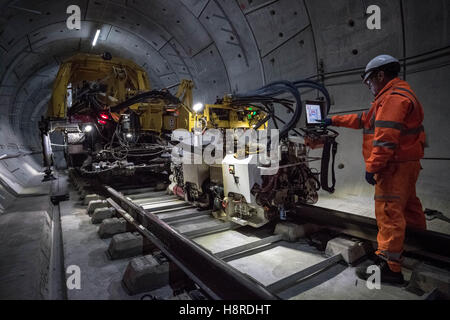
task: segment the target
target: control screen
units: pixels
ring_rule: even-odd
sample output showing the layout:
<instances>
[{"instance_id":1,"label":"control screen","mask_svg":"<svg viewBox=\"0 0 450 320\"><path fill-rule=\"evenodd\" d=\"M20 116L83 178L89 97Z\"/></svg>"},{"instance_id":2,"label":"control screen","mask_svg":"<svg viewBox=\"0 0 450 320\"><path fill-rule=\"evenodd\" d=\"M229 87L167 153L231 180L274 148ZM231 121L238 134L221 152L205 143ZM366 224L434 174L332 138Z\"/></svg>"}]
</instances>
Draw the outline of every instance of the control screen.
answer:
<instances>
[{"instance_id":1,"label":"control screen","mask_svg":"<svg viewBox=\"0 0 450 320\"><path fill-rule=\"evenodd\" d=\"M322 115L321 109L321 105L317 104L308 104L307 102L306 106L307 118L307 124L311 125L318 124L323 120Z\"/></svg>"}]
</instances>

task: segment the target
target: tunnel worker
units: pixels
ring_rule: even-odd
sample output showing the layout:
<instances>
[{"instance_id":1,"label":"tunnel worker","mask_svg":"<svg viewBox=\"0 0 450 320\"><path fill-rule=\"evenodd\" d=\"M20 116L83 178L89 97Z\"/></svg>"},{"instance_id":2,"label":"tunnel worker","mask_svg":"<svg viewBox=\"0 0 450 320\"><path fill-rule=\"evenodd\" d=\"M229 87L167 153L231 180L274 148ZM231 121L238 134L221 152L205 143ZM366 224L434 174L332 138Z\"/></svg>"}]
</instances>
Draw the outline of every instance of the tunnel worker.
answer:
<instances>
[{"instance_id":1,"label":"tunnel worker","mask_svg":"<svg viewBox=\"0 0 450 320\"><path fill-rule=\"evenodd\" d=\"M363 147L363 154L366 165L366 179L368 183L375 186L375 214L378 227L376 261L381 271L381 282L400 284L404 282L403 276L401 272L401 262L406 226L421 229L426 229L426 220L420 200L416 195L416 184L421 168L420 159L424 157L425 134L423 125L424 113L420 102L408 83L399 78L400 64L398 60L388 55L380 55L369 62L362 76L364 82L375 97L370 110L361 114L339 115L325 120L326 125L364 130ZM366 267L360 267L355 270L358 277L365 280L372 275L367 273Z\"/></svg>"}]
</instances>

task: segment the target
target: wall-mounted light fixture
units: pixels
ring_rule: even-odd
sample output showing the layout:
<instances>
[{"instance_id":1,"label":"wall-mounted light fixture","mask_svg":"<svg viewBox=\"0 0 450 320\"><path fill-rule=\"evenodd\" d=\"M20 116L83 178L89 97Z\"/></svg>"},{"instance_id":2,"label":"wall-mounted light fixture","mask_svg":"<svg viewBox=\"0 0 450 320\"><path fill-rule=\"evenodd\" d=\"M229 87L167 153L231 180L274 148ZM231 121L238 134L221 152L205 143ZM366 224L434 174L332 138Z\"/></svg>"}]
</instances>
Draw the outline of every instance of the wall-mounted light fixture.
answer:
<instances>
[{"instance_id":1,"label":"wall-mounted light fixture","mask_svg":"<svg viewBox=\"0 0 450 320\"><path fill-rule=\"evenodd\" d=\"M92 45L93 47L96 46L101 30L99 29L97 29L96 33L93 40Z\"/></svg>"}]
</instances>

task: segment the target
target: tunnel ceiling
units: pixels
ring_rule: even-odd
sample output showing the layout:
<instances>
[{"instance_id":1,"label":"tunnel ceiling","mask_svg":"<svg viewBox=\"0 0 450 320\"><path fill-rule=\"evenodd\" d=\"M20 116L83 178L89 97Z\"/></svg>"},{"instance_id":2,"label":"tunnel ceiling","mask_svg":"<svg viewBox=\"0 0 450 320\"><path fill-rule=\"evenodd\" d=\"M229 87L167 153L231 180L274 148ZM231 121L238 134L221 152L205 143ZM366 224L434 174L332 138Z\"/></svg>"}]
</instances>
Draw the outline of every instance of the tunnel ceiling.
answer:
<instances>
[{"instance_id":1,"label":"tunnel ceiling","mask_svg":"<svg viewBox=\"0 0 450 320\"><path fill-rule=\"evenodd\" d=\"M384 52L400 57L411 56L443 47L449 43L449 5L447 0L435 1L431 9L418 0L398 1L373 1L383 8L383 29L371 32L366 26L366 1L354 0L326 0L322 1L300 0L98 0L67 1L2 0L0 6L0 106L2 122L9 124L16 135L16 129L38 142L28 129L35 130L36 122L46 109L53 81L60 63L65 59L79 52L99 54L107 50L114 55L133 60L147 70L154 89L169 87L175 90L181 79L193 79L196 85L195 99L211 103L218 97L231 92L240 92L256 88L274 80L291 80L315 76L321 72L329 73L363 67L371 57ZM76 4L81 8L81 30L69 30L66 25L68 6ZM102 29L97 47L90 46L96 29ZM424 9L427 13L426 19L431 23L422 23ZM367 100L369 96L363 95L360 100ZM435 33L431 39L426 32ZM442 12L448 13L442 20Z\"/></svg>"}]
</instances>

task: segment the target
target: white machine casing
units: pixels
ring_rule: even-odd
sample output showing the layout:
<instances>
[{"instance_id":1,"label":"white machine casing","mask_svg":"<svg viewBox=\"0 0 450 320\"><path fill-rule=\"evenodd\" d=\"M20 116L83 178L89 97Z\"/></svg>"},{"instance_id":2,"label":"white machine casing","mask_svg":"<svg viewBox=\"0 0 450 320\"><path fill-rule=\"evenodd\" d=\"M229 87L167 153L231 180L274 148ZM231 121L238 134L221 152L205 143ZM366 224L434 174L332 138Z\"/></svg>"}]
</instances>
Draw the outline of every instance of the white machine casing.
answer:
<instances>
[{"instance_id":1,"label":"white machine casing","mask_svg":"<svg viewBox=\"0 0 450 320\"><path fill-rule=\"evenodd\" d=\"M223 170L222 169L223 175L224 192L226 197L231 193L242 195L244 197L248 204L255 204L255 197L251 194L251 190L256 183L260 185L262 184L262 180L258 166L257 159L257 155L252 155L247 158L240 160L235 158L233 154L228 154L222 162ZM234 175L230 173L230 166L234 166ZM234 177L238 177L238 182L237 184Z\"/></svg>"}]
</instances>

